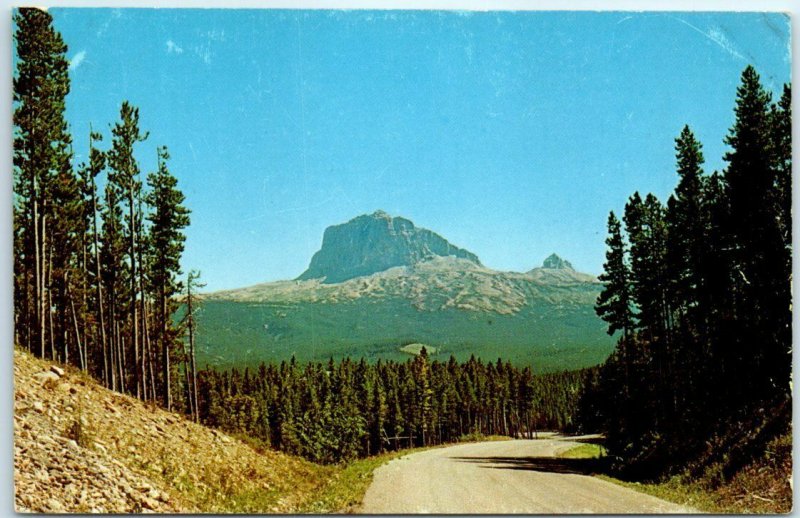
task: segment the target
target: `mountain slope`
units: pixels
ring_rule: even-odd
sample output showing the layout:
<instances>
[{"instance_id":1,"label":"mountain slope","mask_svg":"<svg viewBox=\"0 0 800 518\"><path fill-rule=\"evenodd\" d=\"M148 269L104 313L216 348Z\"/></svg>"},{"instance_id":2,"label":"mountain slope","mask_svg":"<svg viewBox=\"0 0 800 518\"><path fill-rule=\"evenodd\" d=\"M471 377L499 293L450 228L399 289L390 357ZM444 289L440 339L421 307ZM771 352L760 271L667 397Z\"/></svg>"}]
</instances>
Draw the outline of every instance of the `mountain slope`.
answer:
<instances>
[{"instance_id":1,"label":"mountain slope","mask_svg":"<svg viewBox=\"0 0 800 518\"><path fill-rule=\"evenodd\" d=\"M14 459L15 507L18 512L92 512L115 513L147 512L174 513L272 512L289 513L303 511L336 478L337 468L319 466L298 458L272 451L257 450L227 435L188 421L177 415L101 387L93 380L71 369L61 375L56 373L59 369L24 352L14 350Z\"/></svg>"},{"instance_id":2,"label":"mountain slope","mask_svg":"<svg viewBox=\"0 0 800 518\"><path fill-rule=\"evenodd\" d=\"M198 354L201 363L221 367L242 366L290 359L321 361L344 356L404 360L409 351L406 344L424 343L443 360L451 355L465 361L472 355L491 361L500 357L544 371L586 367L602 362L614 347L593 307L602 286L595 277L575 271L569 262L552 253L541 266L525 273L496 271L483 266L474 254L451 246L445 239L404 219L377 212L327 229L321 250L313 257L310 267L298 280L267 283L204 295L199 315Z\"/></svg>"}]
</instances>

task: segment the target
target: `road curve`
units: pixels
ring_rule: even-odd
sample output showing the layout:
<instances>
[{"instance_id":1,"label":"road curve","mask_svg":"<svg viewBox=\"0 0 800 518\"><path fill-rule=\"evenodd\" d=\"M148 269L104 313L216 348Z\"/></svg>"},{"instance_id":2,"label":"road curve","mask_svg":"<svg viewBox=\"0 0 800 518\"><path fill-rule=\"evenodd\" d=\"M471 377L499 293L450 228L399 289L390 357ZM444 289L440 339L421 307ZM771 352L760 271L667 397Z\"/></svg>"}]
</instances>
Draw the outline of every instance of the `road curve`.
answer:
<instances>
[{"instance_id":1,"label":"road curve","mask_svg":"<svg viewBox=\"0 0 800 518\"><path fill-rule=\"evenodd\" d=\"M517 440L463 444L415 453L396 459L377 469L359 512L366 514L409 514L420 513L493 514L516 513L530 514L571 513L634 514L668 513L688 514L696 511L581 473L581 462L557 458L559 453L580 443L558 437L538 440Z\"/></svg>"}]
</instances>

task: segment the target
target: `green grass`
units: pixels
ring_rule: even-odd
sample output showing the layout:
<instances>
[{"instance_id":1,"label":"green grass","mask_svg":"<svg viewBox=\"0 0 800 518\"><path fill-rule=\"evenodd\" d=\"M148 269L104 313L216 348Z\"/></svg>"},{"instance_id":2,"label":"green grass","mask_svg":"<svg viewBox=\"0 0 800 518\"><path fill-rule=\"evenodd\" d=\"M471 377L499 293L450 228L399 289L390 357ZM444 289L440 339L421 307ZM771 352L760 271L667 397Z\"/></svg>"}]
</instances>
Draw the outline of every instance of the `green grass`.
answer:
<instances>
[{"instance_id":1,"label":"green grass","mask_svg":"<svg viewBox=\"0 0 800 518\"><path fill-rule=\"evenodd\" d=\"M511 315L453 309L434 311L419 311L405 298L385 298L377 302L367 297L340 303L264 303L205 300L198 314L198 364L221 368L256 366L262 362L279 362L295 356L298 361L324 361L346 357L406 361L409 355L400 348L411 343L423 343L432 346L431 359L446 361L452 353L458 361L467 361L472 354L486 361L493 361L500 357L517 365L530 365L541 373L592 366L603 362L613 349L614 340L605 333L605 325L596 316L591 305L575 302L555 304L543 302L525 307L517 314Z\"/></svg>"},{"instance_id":2,"label":"green grass","mask_svg":"<svg viewBox=\"0 0 800 518\"><path fill-rule=\"evenodd\" d=\"M602 479L667 501L694 508L700 511L710 513L728 513L733 512L718 504L713 493L704 488L700 483L689 483L680 481L677 477L661 483L644 483L624 481L607 475L597 475Z\"/></svg>"},{"instance_id":3,"label":"green grass","mask_svg":"<svg viewBox=\"0 0 800 518\"><path fill-rule=\"evenodd\" d=\"M342 467L336 467L334 472L313 498L308 501L298 509L297 513L355 513L363 500L365 494L372 481L374 471L381 466L394 459L424 449L420 448L386 453L368 458L356 460Z\"/></svg>"},{"instance_id":4,"label":"green grass","mask_svg":"<svg viewBox=\"0 0 800 518\"><path fill-rule=\"evenodd\" d=\"M782 514L791 512L793 503L790 479L792 472L791 462L792 436L788 433L771 440L763 456L750 463L728 480L719 483L712 477L691 480L686 477L676 476L662 482L654 483L627 482L605 475L598 475L602 479L669 501L693 508L705 513L724 514ZM710 469L708 473L713 473L715 469Z\"/></svg>"},{"instance_id":5,"label":"green grass","mask_svg":"<svg viewBox=\"0 0 800 518\"><path fill-rule=\"evenodd\" d=\"M559 457L571 459L595 459L600 458L606 455L606 451L604 447L598 444L588 443L574 447L559 454Z\"/></svg>"}]
</instances>

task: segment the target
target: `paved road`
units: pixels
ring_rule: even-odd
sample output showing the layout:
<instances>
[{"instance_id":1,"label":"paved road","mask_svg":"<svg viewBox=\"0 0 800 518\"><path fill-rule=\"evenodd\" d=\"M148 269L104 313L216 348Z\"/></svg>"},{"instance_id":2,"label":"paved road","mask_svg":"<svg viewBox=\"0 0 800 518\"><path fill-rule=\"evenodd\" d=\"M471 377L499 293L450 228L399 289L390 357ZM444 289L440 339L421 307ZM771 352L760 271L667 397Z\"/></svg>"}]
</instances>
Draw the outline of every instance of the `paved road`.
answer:
<instances>
[{"instance_id":1,"label":"paved road","mask_svg":"<svg viewBox=\"0 0 800 518\"><path fill-rule=\"evenodd\" d=\"M556 458L559 453L580 443L555 437L537 440L518 440L464 444L416 453L394 460L376 470L373 482L366 494L360 512L368 514L452 513L462 514L489 513L493 514L510 513L543 514L550 513L602 513L607 514L692 513L697 511L658 499L585 474L585 462Z\"/></svg>"}]
</instances>

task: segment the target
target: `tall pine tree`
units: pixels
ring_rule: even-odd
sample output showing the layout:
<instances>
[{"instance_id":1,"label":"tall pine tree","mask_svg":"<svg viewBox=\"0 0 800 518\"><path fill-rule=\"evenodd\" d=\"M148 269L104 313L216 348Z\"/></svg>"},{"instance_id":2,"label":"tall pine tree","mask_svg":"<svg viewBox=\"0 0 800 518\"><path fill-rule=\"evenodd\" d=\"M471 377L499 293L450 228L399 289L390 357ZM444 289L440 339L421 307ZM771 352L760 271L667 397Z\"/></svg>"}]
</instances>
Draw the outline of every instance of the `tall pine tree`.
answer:
<instances>
[{"instance_id":1,"label":"tall pine tree","mask_svg":"<svg viewBox=\"0 0 800 518\"><path fill-rule=\"evenodd\" d=\"M186 201L183 194L177 187L177 180L170 172L167 166L169 154L165 146L158 149L158 168L156 172L149 174L147 180L150 190L147 198L154 211L147 217L151 223L150 238L152 255L149 260L150 282L156 297L156 340L161 350L162 386L162 396L166 407L170 408L172 404L171 377L172 363L171 359L178 339L178 331L172 323L171 315L176 311L176 304L174 296L182 290L182 284L179 280L180 271L180 259L184 249L185 235L183 231L189 224L189 210L182 204Z\"/></svg>"},{"instance_id":2,"label":"tall pine tree","mask_svg":"<svg viewBox=\"0 0 800 518\"><path fill-rule=\"evenodd\" d=\"M67 48L59 33L53 29L51 14L36 8L20 8L14 17L17 64L17 73L13 80L14 122L14 205L16 230L19 245L15 276L18 295L16 312L19 316L18 323L23 329L20 337L28 348L44 357L49 343L50 354L54 356L52 314L54 302L51 291L53 249L63 244L54 242L53 229L55 219L64 214L57 214L53 195L74 196L77 192L59 190L57 183L70 177L71 146L65 118L65 100L70 88L68 73Z\"/></svg>"}]
</instances>

